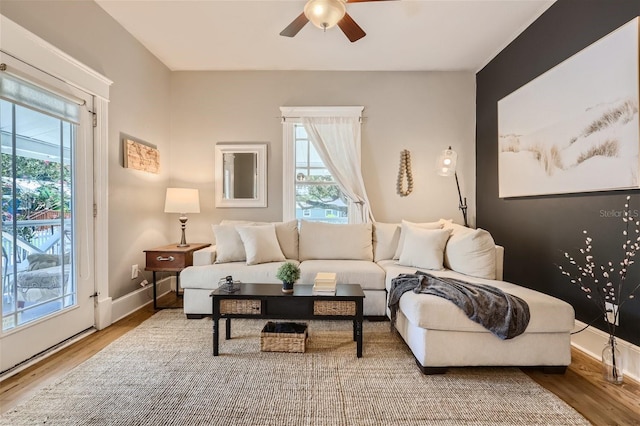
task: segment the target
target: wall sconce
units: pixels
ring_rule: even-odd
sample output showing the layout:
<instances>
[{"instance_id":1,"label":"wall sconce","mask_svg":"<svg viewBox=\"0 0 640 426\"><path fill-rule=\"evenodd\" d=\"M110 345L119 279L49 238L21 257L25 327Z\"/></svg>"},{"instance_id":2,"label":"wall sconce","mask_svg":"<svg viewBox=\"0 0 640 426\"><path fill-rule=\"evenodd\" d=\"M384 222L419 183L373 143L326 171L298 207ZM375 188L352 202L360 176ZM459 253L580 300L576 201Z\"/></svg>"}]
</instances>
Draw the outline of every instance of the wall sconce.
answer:
<instances>
[{"instance_id":1,"label":"wall sconce","mask_svg":"<svg viewBox=\"0 0 640 426\"><path fill-rule=\"evenodd\" d=\"M442 151L436 162L436 170L439 175L444 176L455 176L456 184L459 197L459 208L462 212L464 221L464 226L468 226L467 217L467 213L466 196L463 200L460 189L459 182L456 170L457 160L457 153L450 148Z\"/></svg>"},{"instance_id":2,"label":"wall sconce","mask_svg":"<svg viewBox=\"0 0 640 426\"><path fill-rule=\"evenodd\" d=\"M178 247L190 247L186 242L185 233L187 218L186 213L200 213L199 197L199 193L197 189L177 188L167 188L166 195L164 213L180 213L179 220L181 224L181 228L182 232L181 241Z\"/></svg>"}]
</instances>

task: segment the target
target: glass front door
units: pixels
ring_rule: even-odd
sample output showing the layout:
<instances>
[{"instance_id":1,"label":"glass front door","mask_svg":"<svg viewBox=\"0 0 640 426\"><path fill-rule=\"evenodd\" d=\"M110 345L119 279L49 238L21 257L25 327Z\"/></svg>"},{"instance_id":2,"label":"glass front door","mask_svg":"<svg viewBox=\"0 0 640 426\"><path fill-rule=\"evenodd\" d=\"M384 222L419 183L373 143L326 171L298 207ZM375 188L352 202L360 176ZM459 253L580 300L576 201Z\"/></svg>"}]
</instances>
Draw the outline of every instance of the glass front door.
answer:
<instances>
[{"instance_id":1,"label":"glass front door","mask_svg":"<svg viewBox=\"0 0 640 426\"><path fill-rule=\"evenodd\" d=\"M90 115L87 106L70 100L23 79L0 73L0 126L2 169L2 300L1 308L2 326L0 337L0 373L93 325L93 243L92 136Z\"/></svg>"}]
</instances>

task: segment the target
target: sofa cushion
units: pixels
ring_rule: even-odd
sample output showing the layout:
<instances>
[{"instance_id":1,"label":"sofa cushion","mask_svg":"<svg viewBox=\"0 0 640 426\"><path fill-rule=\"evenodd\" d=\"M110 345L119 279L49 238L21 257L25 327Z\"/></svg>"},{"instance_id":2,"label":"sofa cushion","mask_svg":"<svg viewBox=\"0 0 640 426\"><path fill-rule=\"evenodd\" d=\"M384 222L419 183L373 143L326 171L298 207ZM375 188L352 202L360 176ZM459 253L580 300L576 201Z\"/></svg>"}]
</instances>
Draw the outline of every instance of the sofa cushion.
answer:
<instances>
[{"instance_id":1,"label":"sofa cushion","mask_svg":"<svg viewBox=\"0 0 640 426\"><path fill-rule=\"evenodd\" d=\"M180 274L180 282L182 288L214 289L218 288L218 281L222 278L231 275L233 279L248 283L282 283L276 276L277 269L286 262L272 262L254 265L248 265L244 262L231 262L223 264L216 264L201 266L191 266L184 269ZM291 261L297 264L296 260Z\"/></svg>"},{"instance_id":2,"label":"sofa cushion","mask_svg":"<svg viewBox=\"0 0 640 426\"><path fill-rule=\"evenodd\" d=\"M482 229L472 229L459 226L450 228L453 232L447 243L444 254L444 265L450 269L463 274L475 277L490 279L496 279L496 264L495 243L490 233ZM451 225L445 225L446 230Z\"/></svg>"},{"instance_id":3,"label":"sofa cushion","mask_svg":"<svg viewBox=\"0 0 640 426\"><path fill-rule=\"evenodd\" d=\"M216 242L216 258L215 263L222 263L242 261L246 259L245 251L243 243L236 229L236 225L214 225L212 226Z\"/></svg>"},{"instance_id":4,"label":"sofa cushion","mask_svg":"<svg viewBox=\"0 0 640 426\"><path fill-rule=\"evenodd\" d=\"M237 226L236 229L241 239L244 246L246 257L246 261L247 265L253 265L262 263L284 261L285 257L280 247L276 234L275 226L272 223L267 225L245 226Z\"/></svg>"},{"instance_id":5,"label":"sofa cushion","mask_svg":"<svg viewBox=\"0 0 640 426\"><path fill-rule=\"evenodd\" d=\"M442 229L443 227L442 223L438 222L433 222L415 223L403 220L402 221L401 226L407 225L411 225L426 229ZM401 230L397 248L395 253L392 259L399 259L402 252L404 240L405 236Z\"/></svg>"},{"instance_id":6,"label":"sofa cushion","mask_svg":"<svg viewBox=\"0 0 640 426\"><path fill-rule=\"evenodd\" d=\"M300 226L299 245L299 257L300 261L318 259L359 260L373 261L372 223L360 224L338 224L303 221Z\"/></svg>"},{"instance_id":7,"label":"sofa cushion","mask_svg":"<svg viewBox=\"0 0 640 426\"><path fill-rule=\"evenodd\" d=\"M356 260L307 260L300 263L301 277L297 282L305 284L312 284L317 273L320 272L335 272L337 283L354 284L360 284L364 290L384 290L385 286L385 272L375 263L370 261Z\"/></svg>"},{"instance_id":8,"label":"sofa cushion","mask_svg":"<svg viewBox=\"0 0 640 426\"><path fill-rule=\"evenodd\" d=\"M38 253L34 253L27 256L28 266L28 270L31 271L53 267L57 266L62 264L62 256L56 254ZM69 263L67 258L64 263Z\"/></svg>"},{"instance_id":9,"label":"sofa cushion","mask_svg":"<svg viewBox=\"0 0 640 426\"><path fill-rule=\"evenodd\" d=\"M287 259L298 259L298 222L296 219L286 222L273 222L280 247L283 253ZM220 225L266 225L272 222L261 222L241 220L225 220L220 221Z\"/></svg>"},{"instance_id":10,"label":"sofa cushion","mask_svg":"<svg viewBox=\"0 0 640 426\"><path fill-rule=\"evenodd\" d=\"M299 248L298 221L296 220L285 222L279 222L275 223L275 229L278 241L284 256L288 259L299 259Z\"/></svg>"},{"instance_id":11,"label":"sofa cushion","mask_svg":"<svg viewBox=\"0 0 640 426\"><path fill-rule=\"evenodd\" d=\"M574 325L574 311L571 305L561 300L537 291L503 281L482 279L468 276L449 270L442 271L429 271L432 275L458 279L468 282L489 285L521 298L527 302L531 316L526 332L567 332L572 330ZM462 310L453 303L437 296L422 294L417 294L410 291L401 296L399 308L411 323L421 328L443 330L482 332L489 333L484 327L470 320ZM386 290L390 291L392 279L403 273L415 273L415 268L400 266L391 261L387 260L378 263L386 272Z\"/></svg>"},{"instance_id":12,"label":"sofa cushion","mask_svg":"<svg viewBox=\"0 0 640 426\"><path fill-rule=\"evenodd\" d=\"M410 266L423 269L435 270L439 270L443 269L444 252L451 230L447 229L424 229L416 226L403 223L402 228L402 232L405 236L401 253L398 264L405 266Z\"/></svg>"},{"instance_id":13,"label":"sofa cushion","mask_svg":"<svg viewBox=\"0 0 640 426\"><path fill-rule=\"evenodd\" d=\"M30 269L18 273L17 278L17 287L23 291L30 289L53 289L60 288L68 282L68 278L71 270L71 266L65 266L63 270L63 265L57 264L59 265L32 269Z\"/></svg>"},{"instance_id":14,"label":"sofa cushion","mask_svg":"<svg viewBox=\"0 0 640 426\"><path fill-rule=\"evenodd\" d=\"M374 222L373 227L373 241L374 261L389 259L393 258L398 246L401 230L400 224L396 223L388 223Z\"/></svg>"}]
</instances>

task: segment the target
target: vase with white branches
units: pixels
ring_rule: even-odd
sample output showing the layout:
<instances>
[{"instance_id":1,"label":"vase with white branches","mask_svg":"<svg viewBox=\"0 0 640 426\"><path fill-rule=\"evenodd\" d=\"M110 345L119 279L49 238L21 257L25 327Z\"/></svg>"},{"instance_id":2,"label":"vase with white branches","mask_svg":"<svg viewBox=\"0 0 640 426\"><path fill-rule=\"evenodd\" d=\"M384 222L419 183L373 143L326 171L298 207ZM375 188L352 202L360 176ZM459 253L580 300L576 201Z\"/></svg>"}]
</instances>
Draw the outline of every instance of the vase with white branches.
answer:
<instances>
[{"instance_id":1,"label":"vase with white branches","mask_svg":"<svg viewBox=\"0 0 640 426\"><path fill-rule=\"evenodd\" d=\"M622 360L616 339L616 328L619 318L619 312L623 305L634 297L640 286L626 283L629 269L633 264L636 253L640 248L640 220L634 217L634 212L630 208L630 196L627 196L621 216L624 224L622 235L622 258L618 261L608 261L604 263L597 263L593 255L593 239L586 230L582 231L585 236L584 247L579 249L579 254L574 256L565 251L564 255L569 263L569 267L558 266L562 274L568 277L571 284L580 288L589 300L593 301L604 317L609 335L608 342L602 353L603 375L608 382L619 384L623 382L623 367ZM617 305L615 309L608 308Z\"/></svg>"}]
</instances>

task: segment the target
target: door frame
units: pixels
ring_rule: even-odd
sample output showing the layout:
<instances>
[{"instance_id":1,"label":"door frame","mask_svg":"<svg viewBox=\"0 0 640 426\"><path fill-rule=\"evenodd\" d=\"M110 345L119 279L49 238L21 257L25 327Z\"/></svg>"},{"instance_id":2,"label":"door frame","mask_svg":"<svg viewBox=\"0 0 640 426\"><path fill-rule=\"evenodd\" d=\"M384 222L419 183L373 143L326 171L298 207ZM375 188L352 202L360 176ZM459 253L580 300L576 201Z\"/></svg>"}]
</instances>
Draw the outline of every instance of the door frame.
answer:
<instances>
[{"instance_id":1,"label":"door frame","mask_svg":"<svg viewBox=\"0 0 640 426\"><path fill-rule=\"evenodd\" d=\"M108 257L108 116L109 91L112 81L62 51L4 16L0 14L0 38L2 42L1 52L38 69L56 78L62 83L79 89L92 95L94 99L93 156L94 164L94 247L94 260L95 290L94 323L96 328L101 329L111 324L111 297L109 296Z\"/></svg>"}]
</instances>

